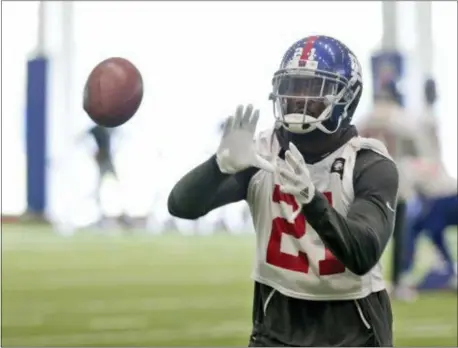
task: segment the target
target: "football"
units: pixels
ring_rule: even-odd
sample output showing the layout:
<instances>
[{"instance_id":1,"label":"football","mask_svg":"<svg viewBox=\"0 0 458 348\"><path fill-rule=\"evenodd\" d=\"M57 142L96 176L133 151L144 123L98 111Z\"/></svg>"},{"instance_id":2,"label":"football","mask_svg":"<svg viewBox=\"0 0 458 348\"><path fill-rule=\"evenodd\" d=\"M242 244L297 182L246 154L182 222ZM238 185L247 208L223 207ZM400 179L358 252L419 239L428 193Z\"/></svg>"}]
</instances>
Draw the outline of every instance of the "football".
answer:
<instances>
[{"instance_id":1,"label":"football","mask_svg":"<svg viewBox=\"0 0 458 348\"><path fill-rule=\"evenodd\" d=\"M94 122L101 126L112 128L123 124L133 117L139 108L143 97L143 80L141 74L134 64L125 58L113 57L105 60L99 63L90 73L84 88L83 105L84 110Z\"/></svg>"}]
</instances>

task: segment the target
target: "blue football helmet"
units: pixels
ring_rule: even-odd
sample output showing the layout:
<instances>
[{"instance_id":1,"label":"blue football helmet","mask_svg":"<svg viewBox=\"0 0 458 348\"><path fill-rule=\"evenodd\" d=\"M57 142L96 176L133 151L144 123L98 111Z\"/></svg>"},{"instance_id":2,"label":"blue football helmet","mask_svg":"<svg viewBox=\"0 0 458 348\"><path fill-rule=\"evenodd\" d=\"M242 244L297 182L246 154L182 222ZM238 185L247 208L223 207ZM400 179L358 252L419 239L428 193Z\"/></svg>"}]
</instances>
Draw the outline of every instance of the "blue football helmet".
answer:
<instances>
[{"instance_id":1,"label":"blue football helmet","mask_svg":"<svg viewBox=\"0 0 458 348\"><path fill-rule=\"evenodd\" d=\"M301 134L309 133L317 129L326 134L331 134L335 132L341 127L350 123L362 93L362 77L360 64L356 57L348 47L336 39L326 36L309 36L298 41L289 48L282 59L279 70L275 73L272 82L274 88L269 98L273 101L274 113L277 123L292 133Z\"/></svg>"}]
</instances>

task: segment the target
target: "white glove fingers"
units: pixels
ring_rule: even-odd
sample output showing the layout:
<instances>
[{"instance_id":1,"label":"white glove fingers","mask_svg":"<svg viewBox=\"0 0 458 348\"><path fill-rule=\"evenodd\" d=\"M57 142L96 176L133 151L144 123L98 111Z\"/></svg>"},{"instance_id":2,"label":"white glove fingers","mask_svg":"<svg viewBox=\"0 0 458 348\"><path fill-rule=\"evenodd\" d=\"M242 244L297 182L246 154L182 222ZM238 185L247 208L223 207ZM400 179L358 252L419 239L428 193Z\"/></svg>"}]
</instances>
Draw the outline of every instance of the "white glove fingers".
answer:
<instances>
[{"instance_id":1,"label":"white glove fingers","mask_svg":"<svg viewBox=\"0 0 458 348\"><path fill-rule=\"evenodd\" d=\"M259 120L259 111L260 110L256 109L253 114L250 121L249 126L250 131L254 134L257 126L257 124Z\"/></svg>"},{"instance_id":2,"label":"white glove fingers","mask_svg":"<svg viewBox=\"0 0 458 348\"><path fill-rule=\"evenodd\" d=\"M234 128L241 128L242 124L243 114L243 105L238 105L236 109L234 121Z\"/></svg>"},{"instance_id":3,"label":"white glove fingers","mask_svg":"<svg viewBox=\"0 0 458 348\"><path fill-rule=\"evenodd\" d=\"M275 169L275 166L271 163L262 157L258 154L255 154L252 165L255 167L262 169L270 173L274 173Z\"/></svg>"},{"instance_id":4,"label":"white glove fingers","mask_svg":"<svg viewBox=\"0 0 458 348\"><path fill-rule=\"evenodd\" d=\"M299 181L294 173L291 167L289 170L282 168L278 168L278 172L280 180L280 182L284 183L287 182L295 184Z\"/></svg>"},{"instance_id":5,"label":"white glove fingers","mask_svg":"<svg viewBox=\"0 0 458 348\"><path fill-rule=\"evenodd\" d=\"M230 132L233 126L234 121L234 117L233 116L229 116L226 121L224 126L223 133L223 137L227 136Z\"/></svg>"},{"instance_id":6,"label":"white glove fingers","mask_svg":"<svg viewBox=\"0 0 458 348\"><path fill-rule=\"evenodd\" d=\"M297 163L305 164L305 162L302 155L296 146L291 142L289 142L289 149L295 158Z\"/></svg>"},{"instance_id":7,"label":"white glove fingers","mask_svg":"<svg viewBox=\"0 0 458 348\"><path fill-rule=\"evenodd\" d=\"M253 106L254 105L250 104L246 107L242 120L242 127L244 128L248 128L253 111Z\"/></svg>"},{"instance_id":8,"label":"white glove fingers","mask_svg":"<svg viewBox=\"0 0 458 348\"><path fill-rule=\"evenodd\" d=\"M301 168L301 164L293 154L290 150L289 150L285 152L285 162L293 173L295 173L299 175L302 171Z\"/></svg>"}]
</instances>

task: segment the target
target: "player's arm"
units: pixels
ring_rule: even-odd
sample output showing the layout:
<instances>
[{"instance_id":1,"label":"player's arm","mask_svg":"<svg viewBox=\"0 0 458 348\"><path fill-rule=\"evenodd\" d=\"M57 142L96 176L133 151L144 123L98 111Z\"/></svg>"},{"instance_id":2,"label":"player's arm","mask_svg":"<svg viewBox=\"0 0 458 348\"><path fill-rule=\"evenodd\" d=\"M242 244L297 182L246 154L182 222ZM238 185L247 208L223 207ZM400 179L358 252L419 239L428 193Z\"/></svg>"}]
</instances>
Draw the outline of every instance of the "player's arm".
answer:
<instances>
[{"instance_id":1,"label":"player's arm","mask_svg":"<svg viewBox=\"0 0 458 348\"><path fill-rule=\"evenodd\" d=\"M399 178L396 166L392 161L368 150L363 150L358 153L354 173L354 200L346 217L337 212L328 202L324 195L318 192L309 204L303 205L303 212L308 222L317 232L328 249L352 272L359 275L366 274L377 264L388 242L393 230Z\"/></svg>"},{"instance_id":2,"label":"player's arm","mask_svg":"<svg viewBox=\"0 0 458 348\"><path fill-rule=\"evenodd\" d=\"M212 156L211 158L193 169L178 181L170 193L168 199L168 209L170 214L177 217L185 219L196 219L205 215L211 211L224 205L240 201L245 199L247 190L248 184L252 176L258 169L251 167L235 174L228 175L221 172L216 161L216 156Z\"/></svg>"}]
</instances>

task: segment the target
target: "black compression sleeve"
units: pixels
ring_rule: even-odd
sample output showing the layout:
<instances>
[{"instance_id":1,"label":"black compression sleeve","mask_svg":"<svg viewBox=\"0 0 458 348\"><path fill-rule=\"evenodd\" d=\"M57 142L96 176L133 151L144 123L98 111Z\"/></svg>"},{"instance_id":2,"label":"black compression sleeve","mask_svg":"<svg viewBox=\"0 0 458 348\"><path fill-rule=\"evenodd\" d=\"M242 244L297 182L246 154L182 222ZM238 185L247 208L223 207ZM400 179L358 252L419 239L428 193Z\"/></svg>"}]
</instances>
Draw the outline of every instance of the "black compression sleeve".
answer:
<instances>
[{"instance_id":1,"label":"black compression sleeve","mask_svg":"<svg viewBox=\"0 0 458 348\"><path fill-rule=\"evenodd\" d=\"M252 176L257 170L256 168L249 168L243 171L233 175L224 174L220 171L216 162L216 157L212 156L210 159L196 167L179 180L170 193L168 199L168 209L170 214L177 217L185 219L196 219L205 215L212 210L227 204L245 200L248 184Z\"/></svg>"},{"instance_id":2,"label":"black compression sleeve","mask_svg":"<svg viewBox=\"0 0 458 348\"><path fill-rule=\"evenodd\" d=\"M308 222L317 232L328 249L352 272L359 275L365 274L371 270L379 260L387 244L392 232L395 214L393 209L396 205L398 186L398 173L395 163L371 151L363 150L358 153L354 173L354 187L355 197L346 218L331 207L324 195L318 192L311 202L303 207L303 212Z\"/></svg>"}]
</instances>

